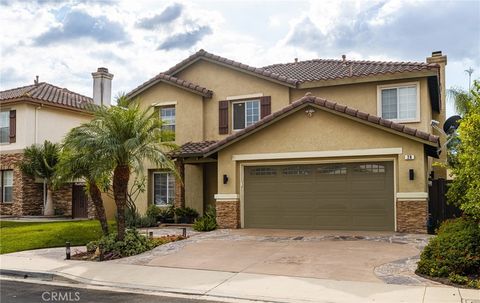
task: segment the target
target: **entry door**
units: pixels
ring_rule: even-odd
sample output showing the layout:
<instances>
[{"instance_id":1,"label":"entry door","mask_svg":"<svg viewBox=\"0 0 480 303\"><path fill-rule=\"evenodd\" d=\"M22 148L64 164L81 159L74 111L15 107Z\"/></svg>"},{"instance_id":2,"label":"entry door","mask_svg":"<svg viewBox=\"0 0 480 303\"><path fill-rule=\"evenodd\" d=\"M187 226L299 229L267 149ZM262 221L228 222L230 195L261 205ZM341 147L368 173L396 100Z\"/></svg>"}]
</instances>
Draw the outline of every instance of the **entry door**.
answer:
<instances>
[{"instance_id":1,"label":"entry door","mask_svg":"<svg viewBox=\"0 0 480 303\"><path fill-rule=\"evenodd\" d=\"M349 163L265 166L246 167L244 177L244 217L245 227L262 228L321 229L366 230L394 230L394 193L393 162L364 162L362 163Z\"/></svg>"},{"instance_id":2,"label":"entry door","mask_svg":"<svg viewBox=\"0 0 480 303\"><path fill-rule=\"evenodd\" d=\"M85 192L85 187L84 185L80 185L74 184L72 190L72 217L75 218L85 218L88 216L87 213L87 196Z\"/></svg>"}]
</instances>

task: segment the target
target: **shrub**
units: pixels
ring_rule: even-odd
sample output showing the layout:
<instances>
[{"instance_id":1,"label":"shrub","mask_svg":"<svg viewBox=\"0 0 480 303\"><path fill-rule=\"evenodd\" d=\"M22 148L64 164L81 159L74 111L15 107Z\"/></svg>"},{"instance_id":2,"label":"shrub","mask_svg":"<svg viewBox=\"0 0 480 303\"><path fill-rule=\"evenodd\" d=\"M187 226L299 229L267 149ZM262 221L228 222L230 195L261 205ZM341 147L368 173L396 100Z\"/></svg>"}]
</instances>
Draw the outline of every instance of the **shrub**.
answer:
<instances>
[{"instance_id":1,"label":"shrub","mask_svg":"<svg viewBox=\"0 0 480 303\"><path fill-rule=\"evenodd\" d=\"M193 224L193 229L197 231L209 231L213 230L217 228L216 215L216 211L214 207L210 206L209 206L206 211L203 217L195 221L194 226Z\"/></svg>"},{"instance_id":2,"label":"shrub","mask_svg":"<svg viewBox=\"0 0 480 303\"><path fill-rule=\"evenodd\" d=\"M159 217L161 210L157 205L153 204L149 205L146 212L146 216L148 217L157 219Z\"/></svg>"},{"instance_id":3,"label":"shrub","mask_svg":"<svg viewBox=\"0 0 480 303\"><path fill-rule=\"evenodd\" d=\"M120 257L125 257L134 255L142 253L148 250L153 249L157 245L146 237L139 234L137 230L133 229L126 231L125 237L123 241L117 241L117 233L111 233L107 236L103 236L100 240L89 242L87 245L87 251L92 252L98 248L99 244L103 244L104 254L108 259L108 255L114 255Z\"/></svg>"},{"instance_id":4,"label":"shrub","mask_svg":"<svg viewBox=\"0 0 480 303\"><path fill-rule=\"evenodd\" d=\"M157 226L157 218L152 215L153 211L150 211L150 215L146 214L148 215L143 216L138 213L139 212L134 212L128 208L125 212L125 218L126 226L130 228L135 228L152 227ZM148 214L148 209L147 212Z\"/></svg>"},{"instance_id":5,"label":"shrub","mask_svg":"<svg viewBox=\"0 0 480 303\"><path fill-rule=\"evenodd\" d=\"M431 239L429 243L421 254L421 258L418 264L417 272L423 274L434 277L449 277L454 280L461 281L460 275L472 278L477 277L480 272L480 227L478 223L469 218L459 218L457 219L445 221L439 228L437 236Z\"/></svg>"},{"instance_id":6,"label":"shrub","mask_svg":"<svg viewBox=\"0 0 480 303\"><path fill-rule=\"evenodd\" d=\"M174 215L174 207L175 206L171 205L167 207L160 207L159 210L158 220L162 222L163 223L173 223Z\"/></svg>"},{"instance_id":7,"label":"shrub","mask_svg":"<svg viewBox=\"0 0 480 303\"><path fill-rule=\"evenodd\" d=\"M469 278L465 276L460 275L453 273L452 273L448 276L448 280L454 283L463 285L468 283L469 282Z\"/></svg>"},{"instance_id":8,"label":"shrub","mask_svg":"<svg viewBox=\"0 0 480 303\"><path fill-rule=\"evenodd\" d=\"M186 207L182 208L175 208L174 212L177 217L178 221L181 223L193 223L195 219L199 218L199 213L194 209L189 207Z\"/></svg>"}]
</instances>

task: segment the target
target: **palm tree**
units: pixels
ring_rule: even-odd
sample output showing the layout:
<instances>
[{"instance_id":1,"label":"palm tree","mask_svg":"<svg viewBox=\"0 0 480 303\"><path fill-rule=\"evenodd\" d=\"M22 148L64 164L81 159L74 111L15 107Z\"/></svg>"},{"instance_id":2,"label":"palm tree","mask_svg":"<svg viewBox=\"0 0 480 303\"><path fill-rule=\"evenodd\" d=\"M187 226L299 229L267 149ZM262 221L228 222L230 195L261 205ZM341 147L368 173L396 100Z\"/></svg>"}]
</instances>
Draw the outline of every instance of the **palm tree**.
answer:
<instances>
[{"instance_id":1,"label":"palm tree","mask_svg":"<svg viewBox=\"0 0 480 303\"><path fill-rule=\"evenodd\" d=\"M91 156L107 166L113 168L113 190L114 198L117 209L117 239L120 241L124 239L125 231L125 210L127 198L128 184L130 179L130 175L133 171L142 172L144 161L150 162L161 168L165 168L175 172L175 166L166 153L175 147L175 145L164 141L164 134L161 129L162 123L158 116L151 108L145 109L140 108L137 101L131 101L125 96L117 97L117 106L97 108L92 121L73 129L70 136L72 144L82 150L91 151Z\"/></svg>"},{"instance_id":2,"label":"palm tree","mask_svg":"<svg viewBox=\"0 0 480 303\"><path fill-rule=\"evenodd\" d=\"M52 183L55 172L56 166L59 160L59 154L60 150L58 145L46 140L43 145L35 145L25 148L23 161L20 164L21 170L26 174L34 178L42 178L47 188L47 196L44 211L44 215L49 216L54 215L53 198L53 188Z\"/></svg>"},{"instance_id":3,"label":"palm tree","mask_svg":"<svg viewBox=\"0 0 480 303\"><path fill-rule=\"evenodd\" d=\"M461 88L455 87L457 88L450 88L447 93L448 97L451 102L453 102L455 110L460 116L464 116L468 110L472 97L470 93L467 91Z\"/></svg>"},{"instance_id":4,"label":"palm tree","mask_svg":"<svg viewBox=\"0 0 480 303\"><path fill-rule=\"evenodd\" d=\"M66 136L64 141L59 163L57 164L55 184L57 186L66 182L71 182L75 180L81 179L85 181L88 194L94 205L96 213L96 216L99 221L104 235L108 235L109 231L102 195L100 187L105 188L109 185L111 167L105 166L109 163L99 161L92 156L92 152L76 146L74 138L75 132L71 131Z\"/></svg>"}]
</instances>

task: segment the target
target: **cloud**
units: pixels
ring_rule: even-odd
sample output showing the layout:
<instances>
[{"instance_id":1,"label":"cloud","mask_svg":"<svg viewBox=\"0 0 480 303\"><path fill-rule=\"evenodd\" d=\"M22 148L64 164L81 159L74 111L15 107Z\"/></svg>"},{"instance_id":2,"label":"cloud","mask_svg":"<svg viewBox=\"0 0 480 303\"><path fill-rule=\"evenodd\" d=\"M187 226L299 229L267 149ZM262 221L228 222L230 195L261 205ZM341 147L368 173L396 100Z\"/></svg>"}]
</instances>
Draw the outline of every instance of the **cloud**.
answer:
<instances>
[{"instance_id":1,"label":"cloud","mask_svg":"<svg viewBox=\"0 0 480 303\"><path fill-rule=\"evenodd\" d=\"M182 33L175 34L166 38L159 46L157 49L160 50L166 50L166 51L174 49L187 49L193 46L203 38L203 37L212 33L212 29L208 26L201 26L196 29Z\"/></svg>"},{"instance_id":2,"label":"cloud","mask_svg":"<svg viewBox=\"0 0 480 303\"><path fill-rule=\"evenodd\" d=\"M82 11L71 11L66 14L59 27L50 28L47 32L45 32L34 39L35 46L44 46L76 39L81 38L90 38L100 43L106 43L124 41L127 39L127 34L120 23L112 21L103 16L94 17Z\"/></svg>"},{"instance_id":3,"label":"cloud","mask_svg":"<svg viewBox=\"0 0 480 303\"><path fill-rule=\"evenodd\" d=\"M432 51L442 50L450 56L458 58L474 58L479 59L480 44L476 38L480 30L480 3L473 1L443 2L402 2L393 9L391 2L379 2L359 7L355 2L345 2L331 7L333 11L342 13L331 18L327 17L320 18L316 16L327 16L335 14L319 14L319 10L326 8L317 8L294 24L285 41L287 45L296 46L316 51L320 55L326 53L338 55L342 53L355 52L365 55L386 55L396 58L406 58L410 60L417 60L426 56ZM433 4L436 9L431 9Z\"/></svg>"},{"instance_id":4,"label":"cloud","mask_svg":"<svg viewBox=\"0 0 480 303\"><path fill-rule=\"evenodd\" d=\"M178 3L174 3L166 8L159 14L155 15L151 17L147 17L142 19L137 22L137 26L141 28L151 30L159 27L166 24L170 23L180 17L182 13L183 9L182 5Z\"/></svg>"}]
</instances>

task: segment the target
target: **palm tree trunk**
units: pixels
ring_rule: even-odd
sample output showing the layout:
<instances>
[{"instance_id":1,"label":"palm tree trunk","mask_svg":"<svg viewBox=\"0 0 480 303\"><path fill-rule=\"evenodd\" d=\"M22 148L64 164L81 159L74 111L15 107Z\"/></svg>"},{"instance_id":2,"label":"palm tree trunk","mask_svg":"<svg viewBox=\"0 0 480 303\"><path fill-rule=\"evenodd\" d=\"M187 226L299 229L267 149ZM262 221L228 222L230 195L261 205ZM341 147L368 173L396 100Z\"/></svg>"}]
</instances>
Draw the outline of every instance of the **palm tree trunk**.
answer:
<instances>
[{"instance_id":1,"label":"palm tree trunk","mask_svg":"<svg viewBox=\"0 0 480 303\"><path fill-rule=\"evenodd\" d=\"M100 222L103 234L106 235L109 233L107 220L101 192L94 180L90 181L89 182L89 193L95 207L97 218Z\"/></svg>"},{"instance_id":2,"label":"palm tree trunk","mask_svg":"<svg viewBox=\"0 0 480 303\"><path fill-rule=\"evenodd\" d=\"M127 198L128 185L130 174L130 170L128 166L120 165L115 168L113 176L113 186L114 198L117 209L117 241L123 241L125 234L125 209Z\"/></svg>"},{"instance_id":3,"label":"palm tree trunk","mask_svg":"<svg viewBox=\"0 0 480 303\"><path fill-rule=\"evenodd\" d=\"M53 192L51 188L51 185L48 184L47 187L47 195L45 207L44 211L44 215L47 216L52 216L55 214L54 210L53 201Z\"/></svg>"}]
</instances>

